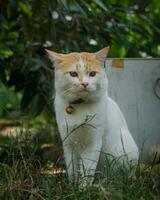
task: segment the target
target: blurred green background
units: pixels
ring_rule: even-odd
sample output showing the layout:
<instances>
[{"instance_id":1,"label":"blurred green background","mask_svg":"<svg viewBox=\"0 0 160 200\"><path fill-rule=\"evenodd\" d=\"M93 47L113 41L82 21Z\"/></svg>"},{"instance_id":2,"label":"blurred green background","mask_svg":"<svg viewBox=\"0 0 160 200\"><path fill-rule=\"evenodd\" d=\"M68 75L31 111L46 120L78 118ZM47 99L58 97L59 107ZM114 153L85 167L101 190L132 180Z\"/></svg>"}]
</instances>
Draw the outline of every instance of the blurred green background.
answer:
<instances>
[{"instance_id":1,"label":"blurred green background","mask_svg":"<svg viewBox=\"0 0 160 200\"><path fill-rule=\"evenodd\" d=\"M46 48L60 52L66 53L72 51L88 51L93 52L108 45L111 45L110 57L160 57L160 4L158 0L125 0L121 1L117 0L63 0L8 0L4 1L0 1L0 91L0 117L15 118L25 114L36 116L40 114L44 111L47 117L53 114L52 109L53 98L52 97L54 74L44 50Z\"/></svg>"}]
</instances>

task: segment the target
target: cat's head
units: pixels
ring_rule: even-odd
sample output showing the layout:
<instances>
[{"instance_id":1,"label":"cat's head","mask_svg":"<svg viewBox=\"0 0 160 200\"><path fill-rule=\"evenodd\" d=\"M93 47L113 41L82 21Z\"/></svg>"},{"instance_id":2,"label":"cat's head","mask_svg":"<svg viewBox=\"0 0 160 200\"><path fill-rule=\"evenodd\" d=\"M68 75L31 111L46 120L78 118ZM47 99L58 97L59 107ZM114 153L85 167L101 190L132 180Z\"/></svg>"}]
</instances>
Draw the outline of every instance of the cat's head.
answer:
<instances>
[{"instance_id":1,"label":"cat's head","mask_svg":"<svg viewBox=\"0 0 160 200\"><path fill-rule=\"evenodd\" d=\"M109 49L109 47L107 47L95 53L91 53L85 52L64 54L58 53L48 50L46 50L50 58L53 62L53 63L55 70L55 87L56 91L66 99L70 101L76 100L76 99L80 98L88 100L92 100L98 98L100 98L102 94L107 88L107 80L104 67L105 65L105 59L107 56Z\"/></svg>"}]
</instances>

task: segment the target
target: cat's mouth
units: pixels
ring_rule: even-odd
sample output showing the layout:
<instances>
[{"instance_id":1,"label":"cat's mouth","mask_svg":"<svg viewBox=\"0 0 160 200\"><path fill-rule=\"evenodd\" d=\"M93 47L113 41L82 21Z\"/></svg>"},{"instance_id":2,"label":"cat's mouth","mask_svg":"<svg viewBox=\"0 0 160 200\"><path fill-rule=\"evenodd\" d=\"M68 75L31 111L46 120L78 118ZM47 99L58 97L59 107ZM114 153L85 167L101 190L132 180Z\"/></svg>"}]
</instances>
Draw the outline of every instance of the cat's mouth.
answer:
<instances>
[{"instance_id":1,"label":"cat's mouth","mask_svg":"<svg viewBox=\"0 0 160 200\"><path fill-rule=\"evenodd\" d=\"M75 94L82 96L84 96L82 95L86 96L91 94L96 91L92 88L79 88L79 89L75 91Z\"/></svg>"},{"instance_id":2,"label":"cat's mouth","mask_svg":"<svg viewBox=\"0 0 160 200\"><path fill-rule=\"evenodd\" d=\"M72 94L70 97L71 99L71 96L74 98L78 97L79 98L87 98L92 94L95 92L94 88L89 87L87 88L75 88L72 90Z\"/></svg>"},{"instance_id":3,"label":"cat's mouth","mask_svg":"<svg viewBox=\"0 0 160 200\"><path fill-rule=\"evenodd\" d=\"M80 89L80 90L74 92L74 97L81 98L87 98L90 92L88 92L90 91L85 89L84 91L84 89Z\"/></svg>"},{"instance_id":4,"label":"cat's mouth","mask_svg":"<svg viewBox=\"0 0 160 200\"><path fill-rule=\"evenodd\" d=\"M84 97L89 95L90 93L90 91L85 89L86 90L81 90L77 92L77 95L83 97L84 95Z\"/></svg>"},{"instance_id":5,"label":"cat's mouth","mask_svg":"<svg viewBox=\"0 0 160 200\"><path fill-rule=\"evenodd\" d=\"M89 92L89 90L87 89L81 89L80 92Z\"/></svg>"},{"instance_id":6,"label":"cat's mouth","mask_svg":"<svg viewBox=\"0 0 160 200\"><path fill-rule=\"evenodd\" d=\"M82 88L80 87L78 90L78 92L86 92L84 93L89 92L90 92L90 87L88 87L84 88L86 87Z\"/></svg>"}]
</instances>

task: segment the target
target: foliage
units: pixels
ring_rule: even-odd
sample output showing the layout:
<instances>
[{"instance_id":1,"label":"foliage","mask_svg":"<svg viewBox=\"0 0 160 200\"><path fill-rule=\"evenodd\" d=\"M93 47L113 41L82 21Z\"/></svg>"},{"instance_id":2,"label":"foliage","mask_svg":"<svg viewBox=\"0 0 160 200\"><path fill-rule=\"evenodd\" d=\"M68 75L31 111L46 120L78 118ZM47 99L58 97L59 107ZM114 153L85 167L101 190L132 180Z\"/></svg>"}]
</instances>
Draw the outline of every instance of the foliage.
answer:
<instances>
[{"instance_id":1,"label":"foliage","mask_svg":"<svg viewBox=\"0 0 160 200\"><path fill-rule=\"evenodd\" d=\"M19 100L21 95L18 93L15 94L13 88L8 89L3 85L0 84L0 114L3 116L7 116L9 112L11 116L12 115L11 112L16 110L19 110L19 104L20 104ZM8 116L9 117L13 119L12 117ZM13 109L14 107L14 110Z\"/></svg>"},{"instance_id":2,"label":"foliage","mask_svg":"<svg viewBox=\"0 0 160 200\"><path fill-rule=\"evenodd\" d=\"M158 45L160 41L160 29L159 25L160 17L159 11L160 5L158 0L151 1L147 0L138 1L136 0L124 0L126 1L111 0L107 1L103 0L92 0L87 1L79 0L49 0L45 1L39 0L9 0L0 2L1 11L0 18L0 79L6 87L14 87L16 92L22 92L21 105L21 110L30 110L34 115L38 115L46 107L50 107L51 94L49 93L53 84L53 73L49 66L51 66L45 55L44 48L50 48L56 51L62 52L77 51L95 51L110 44L111 48L110 56L115 57L134 57L151 56L158 57L160 54L160 46Z\"/></svg>"}]
</instances>

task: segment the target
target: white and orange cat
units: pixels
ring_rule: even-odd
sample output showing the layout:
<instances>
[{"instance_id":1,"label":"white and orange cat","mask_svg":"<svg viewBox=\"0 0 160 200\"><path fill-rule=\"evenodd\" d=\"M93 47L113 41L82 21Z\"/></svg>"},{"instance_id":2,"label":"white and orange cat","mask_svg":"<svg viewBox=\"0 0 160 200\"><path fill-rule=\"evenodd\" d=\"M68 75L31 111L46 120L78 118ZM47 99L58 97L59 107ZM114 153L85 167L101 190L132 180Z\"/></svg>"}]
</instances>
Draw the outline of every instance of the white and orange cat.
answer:
<instances>
[{"instance_id":1,"label":"white and orange cat","mask_svg":"<svg viewBox=\"0 0 160 200\"><path fill-rule=\"evenodd\" d=\"M100 155L104 153L110 154L118 158L122 157L119 161L127 163L129 161L137 163L139 155L137 146L129 131L124 117L119 107L108 95L108 81L105 68L105 62L109 49L108 47L107 47L95 53L87 53L87 52L63 54L58 53L48 50L46 50L54 64L55 70L55 100L54 104L56 113L56 119L63 144L64 154L68 175L70 180L76 180L79 175L83 180L82 185L86 185L87 181L92 182L94 176L99 162L102 165L106 165L104 156Z\"/></svg>"}]
</instances>

